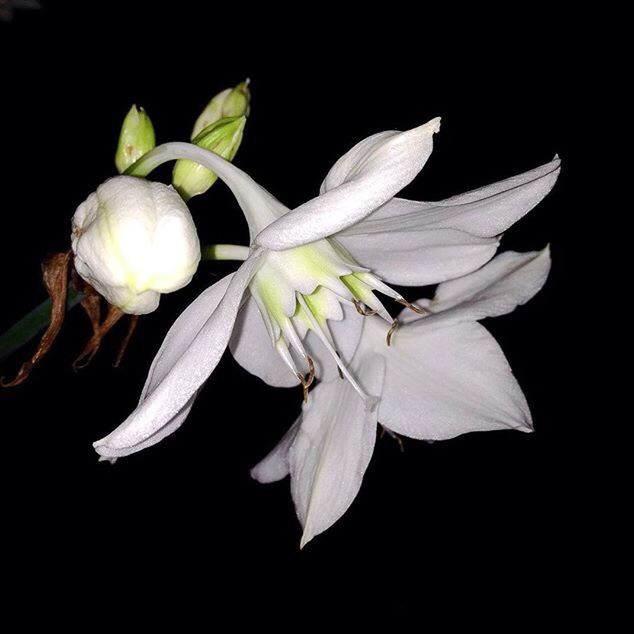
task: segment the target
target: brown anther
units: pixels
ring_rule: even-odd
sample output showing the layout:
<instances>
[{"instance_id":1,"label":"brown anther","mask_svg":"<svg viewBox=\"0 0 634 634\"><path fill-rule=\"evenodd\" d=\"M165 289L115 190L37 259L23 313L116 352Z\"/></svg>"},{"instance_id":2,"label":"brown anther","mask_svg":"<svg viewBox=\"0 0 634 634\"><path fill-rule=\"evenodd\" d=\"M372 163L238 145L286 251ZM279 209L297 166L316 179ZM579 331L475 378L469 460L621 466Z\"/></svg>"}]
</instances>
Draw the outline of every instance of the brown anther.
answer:
<instances>
[{"instance_id":1,"label":"brown anther","mask_svg":"<svg viewBox=\"0 0 634 634\"><path fill-rule=\"evenodd\" d=\"M378 311L374 309L371 309L357 299L353 299L353 303L358 313L363 316L371 316L375 315Z\"/></svg>"},{"instance_id":2,"label":"brown anther","mask_svg":"<svg viewBox=\"0 0 634 634\"><path fill-rule=\"evenodd\" d=\"M311 357L307 355L306 359L309 367L309 372L305 378L302 374L298 373L296 375L301 384L303 388L303 397L305 404L308 399L308 390L314 381L315 375L315 368L314 363Z\"/></svg>"},{"instance_id":3,"label":"brown anther","mask_svg":"<svg viewBox=\"0 0 634 634\"><path fill-rule=\"evenodd\" d=\"M132 336L135 330L138 323L139 315L131 315L127 333L121 343L114 362L113 363L113 367L118 367L123 359L124 356Z\"/></svg>"},{"instance_id":4,"label":"brown anther","mask_svg":"<svg viewBox=\"0 0 634 634\"><path fill-rule=\"evenodd\" d=\"M386 340L387 346L390 346L391 344L392 337L399 325L398 319L395 318L392 323L392 324L389 329L386 336Z\"/></svg>"},{"instance_id":5,"label":"brown anther","mask_svg":"<svg viewBox=\"0 0 634 634\"><path fill-rule=\"evenodd\" d=\"M51 348L61 329L66 311L66 306L68 286L68 271L70 262L71 250L64 253L56 253L45 259L42 263L42 278L47 291L51 299L51 318L48 326L41 338L37 348L30 360L23 363L14 379L7 382L3 377L0 381L1 387L12 387L18 385L27 379L33 367Z\"/></svg>"},{"instance_id":6,"label":"brown anther","mask_svg":"<svg viewBox=\"0 0 634 634\"><path fill-rule=\"evenodd\" d=\"M106 317L94 332L92 336L80 354L75 360L72 365L74 370L78 370L88 365L97 352L105 335L111 330L124 314L120 309L110 304Z\"/></svg>"},{"instance_id":7,"label":"brown anther","mask_svg":"<svg viewBox=\"0 0 634 634\"><path fill-rule=\"evenodd\" d=\"M416 313L422 315L426 315L430 313L430 311L424 308L411 303L402 297L401 299L396 300L397 302Z\"/></svg>"}]
</instances>

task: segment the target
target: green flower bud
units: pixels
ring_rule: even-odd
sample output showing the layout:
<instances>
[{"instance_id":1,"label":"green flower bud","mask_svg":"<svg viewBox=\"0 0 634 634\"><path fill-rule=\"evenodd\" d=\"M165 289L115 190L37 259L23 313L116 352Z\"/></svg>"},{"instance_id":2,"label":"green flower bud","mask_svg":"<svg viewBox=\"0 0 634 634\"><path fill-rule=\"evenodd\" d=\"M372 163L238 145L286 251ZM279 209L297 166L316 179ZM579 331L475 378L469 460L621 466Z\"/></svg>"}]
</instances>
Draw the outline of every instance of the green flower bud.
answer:
<instances>
[{"instance_id":1,"label":"green flower bud","mask_svg":"<svg viewBox=\"0 0 634 634\"><path fill-rule=\"evenodd\" d=\"M246 116L225 117L206 127L198 136L193 139L193 143L217 154L229 161L233 160L242 140L244 127L246 122ZM185 200L205 192L213 185L217 178L215 173L193 161L187 160L178 160L174 167L172 181L174 186Z\"/></svg>"},{"instance_id":2,"label":"green flower bud","mask_svg":"<svg viewBox=\"0 0 634 634\"><path fill-rule=\"evenodd\" d=\"M155 135L152 123L148 115L144 110L133 105L127 114L122 125L115 157L115 162L118 172L122 173L142 156L155 147Z\"/></svg>"},{"instance_id":3,"label":"green flower bud","mask_svg":"<svg viewBox=\"0 0 634 634\"><path fill-rule=\"evenodd\" d=\"M249 81L248 79L233 88L226 89L215 96L211 100L196 121L191 136L192 141L206 128L210 125L223 118L230 117L248 116L249 112L250 92L248 87Z\"/></svg>"}]
</instances>

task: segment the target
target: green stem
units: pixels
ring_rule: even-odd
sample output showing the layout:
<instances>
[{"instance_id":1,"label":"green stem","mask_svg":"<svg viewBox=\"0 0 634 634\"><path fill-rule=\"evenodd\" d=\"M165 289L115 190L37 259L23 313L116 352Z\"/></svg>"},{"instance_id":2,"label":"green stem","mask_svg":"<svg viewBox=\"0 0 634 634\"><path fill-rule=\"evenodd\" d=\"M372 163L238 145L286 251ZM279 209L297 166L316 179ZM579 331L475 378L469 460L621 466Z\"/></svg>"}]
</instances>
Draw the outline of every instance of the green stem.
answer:
<instances>
[{"instance_id":1,"label":"green stem","mask_svg":"<svg viewBox=\"0 0 634 634\"><path fill-rule=\"evenodd\" d=\"M32 310L4 333L0 337L0 362L34 338L50 323L51 304L51 300L48 298ZM81 301L84 296L73 289L69 288L67 303L67 311L69 311Z\"/></svg>"},{"instance_id":2,"label":"green stem","mask_svg":"<svg viewBox=\"0 0 634 634\"><path fill-rule=\"evenodd\" d=\"M249 255L249 247L239 245L225 244L215 244L211 245L203 246L201 255L203 260L236 260L243 261L247 259Z\"/></svg>"}]
</instances>

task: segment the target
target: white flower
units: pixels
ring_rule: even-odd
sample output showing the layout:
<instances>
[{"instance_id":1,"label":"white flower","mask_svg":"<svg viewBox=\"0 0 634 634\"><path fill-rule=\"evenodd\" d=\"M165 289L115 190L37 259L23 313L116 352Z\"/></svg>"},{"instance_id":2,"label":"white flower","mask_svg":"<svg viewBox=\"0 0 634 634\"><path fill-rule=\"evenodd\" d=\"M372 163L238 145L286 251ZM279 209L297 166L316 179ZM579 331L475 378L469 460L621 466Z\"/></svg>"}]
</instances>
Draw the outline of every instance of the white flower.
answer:
<instances>
[{"instance_id":1,"label":"white flower","mask_svg":"<svg viewBox=\"0 0 634 634\"><path fill-rule=\"evenodd\" d=\"M90 284L112 304L129 314L144 314L157 309L161 293L168 293L180 289L190 282L200 260L200 247L195 226L187 207L175 190L162 184L128 176L119 176L106 181L77 208L72 221L72 245L75 267L80 276Z\"/></svg>"},{"instance_id":2,"label":"white flower","mask_svg":"<svg viewBox=\"0 0 634 634\"><path fill-rule=\"evenodd\" d=\"M549 251L526 253L506 252L479 270L464 277L439 285L433 301L422 300L418 303L433 311L430 316L410 320L402 326L392 346L384 346L386 324L375 316L365 320L364 333L349 367L363 388L381 396L378 406L369 412L355 396L348 383L335 378L316 387L298 419L273 451L252 470L252 477L263 483L279 480L290 473L292 497L303 529L302 546L341 517L355 498L373 452L378 422L390 430L409 437L427 440L448 439L467 432L506 429L532 431L531 415L524 396L500 348L491 335L476 320L508 313L529 300L543 286L550 268Z\"/></svg>"},{"instance_id":3,"label":"white flower","mask_svg":"<svg viewBox=\"0 0 634 634\"><path fill-rule=\"evenodd\" d=\"M476 270L493 256L499 244L497 236L531 209L551 190L559 172L559 159L527 173L439 203L424 203L400 200L393 196L416 176L431 153L433 134L439 130L438 118L407 132L382 132L359 143L336 163L325 179L319 196L291 211L239 169L204 149L183 143L168 143L149 152L136 165L139 174L146 174L164 161L187 158L213 170L232 190L247 217L252 247L224 247L237 258L246 260L237 271L203 292L182 314L169 331L153 363L137 409L117 429L94 445L98 453L109 459L127 455L158 442L184 422L198 390L211 373L229 343L235 358L248 370L274 386L309 385L315 376L328 381L339 370L361 397L363 407L370 410L377 401L374 394L360 386L348 364L358 344L364 319L358 313L378 313L393 332L394 321L376 295L375 290L405 305L412 306L382 281L415 286L440 282Z\"/></svg>"}]
</instances>

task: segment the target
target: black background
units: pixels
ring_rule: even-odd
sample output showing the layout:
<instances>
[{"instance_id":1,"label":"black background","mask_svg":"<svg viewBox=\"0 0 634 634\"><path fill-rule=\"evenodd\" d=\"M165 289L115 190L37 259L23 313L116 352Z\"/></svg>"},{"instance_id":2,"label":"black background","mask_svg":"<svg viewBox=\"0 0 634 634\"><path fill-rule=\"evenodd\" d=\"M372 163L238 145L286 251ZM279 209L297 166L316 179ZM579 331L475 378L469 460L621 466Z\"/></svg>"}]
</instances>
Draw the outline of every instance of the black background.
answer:
<instances>
[{"instance_id":1,"label":"black background","mask_svg":"<svg viewBox=\"0 0 634 634\"><path fill-rule=\"evenodd\" d=\"M80 605L98 622L117 623L129 608L138 616L191 618L202 614L211 628L220 615L282 625L293 613L305 624L343 608L349 618L386 615L394 625L411 615L442 617L448 624L460 614L488 619L510 604L523 620L548 606L586 611L582 601L565 598L565 590L585 588L588 565L596 553L588 526L594 512L582 441L587 434L588 412L575 410L580 388L571 382L583 330L574 293L580 207L576 178L585 158L576 146L586 88L594 73L574 36L582 16L547 17L536 7L513 14L468 15L456 5L444 17L398 5L359 9L353 18L341 4L258 10L236 6L96 2L81 4L45 2L41 12L17 12L12 23L0 23L1 92L0 112L2 331L43 298L38 263L47 252L67 249L70 218L76 206L114 171L113 158L120 122L132 103L144 106L152 117L159 141L186 139L196 116L213 94L250 76L252 83L252 113L236 163L291 208L313 196L333 161L360 139L382 129L407 129L438 115L444 118L431 160L405 194L416 199L440 199L536 167L559 153L564 162L560 181L544 202L504 235L504 249L531 250L551 243L554 269L544 290L528 305L507 316L485 322L504 349L531 406L537 432L532 435L504 432L470 435L432 445L405 439L403 455L391 438L380 439L359 496L344 517L300 552L300 534L286 481L263 487L250 479L248 469L272 447L300 410L301 391L270 389L225 356L181 430L156 447L111 465L98 463L90 443L108 432L133 409L151 359L171 322L195 295L232 268L230 264L202 264L191 287L162 299L161 310L143 319L122 368L110 367L119 330L108 341L92 366L75 375L69 365L88 335L87 322L79 310L70 315L55 348L24 386L0 392L5 477L3 483L6 573L15 596L46 606L48 616L73 621ZM220 183L191 205L203 242L246 242L246 224L228 190ZM3 364L4 375L18 367L20 353Z\"/></svg>"}]
</instances>

